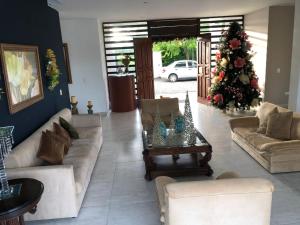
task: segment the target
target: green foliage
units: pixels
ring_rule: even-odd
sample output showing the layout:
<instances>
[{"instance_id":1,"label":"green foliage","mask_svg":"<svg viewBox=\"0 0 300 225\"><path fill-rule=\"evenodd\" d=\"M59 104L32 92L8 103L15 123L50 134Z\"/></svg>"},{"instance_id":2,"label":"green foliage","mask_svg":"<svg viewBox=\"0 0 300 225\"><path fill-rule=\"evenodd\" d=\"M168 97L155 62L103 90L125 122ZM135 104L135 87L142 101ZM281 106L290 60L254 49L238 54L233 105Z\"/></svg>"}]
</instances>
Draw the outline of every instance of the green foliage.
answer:
<instances>
[{"instance_id":1,"label":"green foliage","mask_svg":"<svg viewBox=\"0 0 300 225\"><path fill-rule=\"evenodd\" d=\"M252 56L250 52L251 48L251 44L248 40L248 35L243 31L238 23L234 22L230 26L228 30L223 32L220 41L216 55L216 67L212 69L212 76L213 74L212 84L208 98L211 100L212 105L221 109L234 108L243 110L248 109L252 106L256 106L261 101L260 94L260 90L258 86L258 78L254 71L252 62L250 61Z\"/></svg>"},{"instance_id":2,"label":"green foliage","mask_svg":"<svg viewBox=\"0 0 300 225\"><path fill-rule=\"evenodd\" d=\"M153 45L153 51L157 51L162 53L162 62L163 66L166 66L173 62L173 61L187 59L195 60L196 58L196 38L186 38L182 39L177 39L169 41L165 41L155 42Z\"/></svg>"}]
</instances>

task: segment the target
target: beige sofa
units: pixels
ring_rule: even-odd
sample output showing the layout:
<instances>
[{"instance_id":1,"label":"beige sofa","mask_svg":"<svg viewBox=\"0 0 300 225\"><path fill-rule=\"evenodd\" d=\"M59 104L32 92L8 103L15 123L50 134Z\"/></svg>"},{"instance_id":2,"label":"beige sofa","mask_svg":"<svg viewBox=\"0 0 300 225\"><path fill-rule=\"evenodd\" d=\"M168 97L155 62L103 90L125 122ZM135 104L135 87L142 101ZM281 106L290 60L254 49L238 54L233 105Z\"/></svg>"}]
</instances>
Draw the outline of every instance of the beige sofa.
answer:
<instances>
[{"instance_id":1,"label":"beige sofa","mask_svg":"<svg viewBox=\"0 0 300 225\"><path fill-rule=\"evenodd\" d=\"M265 179L251 178L237 178L202 181L179 182L169 177L157 177L156 182L157 192L161 214L161 222L165 225L254 225L270 225L272 194L274 188L271 182Z\"/></svg>"},{"instance_id":2,"label":"beige sofa","mask_svg":"<svg viewBox=\"0 0 300 225\"><path fill-rule=\"evenodd\" d=\"M164 122L166 126L170 125L171 118L171 114L172 112L174 117L181 114L179 108L179 103L178 98L164 98L162 99L142 99L141 102L141 117L142 123L144 130L147 130L152 128L154 124L155 116L157 112L157 109L159 109L160 119Z\"/></svg>"},{"instance_id":3,"label":"beige sofa","mask_svg":"<svg viewBox=\"0 0 300 225\"><path fill-rule=\"evenodd\" d=\"M285 141L268 137L266 135L255 132L259 126L259 115L263 114L262 110L269 111L277 106L279 112L285 112L289 110L267 102L265 101L258 111L257 116L237 118L229 120L232 134L232 139L246 151L263 166L267 170L272 173L300 171L300 113L294 113L291 128L291 140Z\"/></svg>"},{"instance_id":4,"label":"beige sofa","mask_svg":"<svg viewBox=\"0 0 300 225\"><path fill-rule=\"evenodd\" d=\"M7 171L9 178L33 178L41 181L44 185L44 192L38 206L37 211L34 215L27 213L24 218L27 220L38 220L59 218L74 217L78 215L85 193L87 189L94 166L103 141L102 134L101 120L99 114L89 115L71 115L70 109L64 109L55 115L47 122L29 137L13 149L13 151L6 160ZM43 162L36 157L40 142L42 131L49 130L53 130L53 122L58 122L60 117L62 117L72 124L78 131L80 138L73 141L68 153L65 157L63 165L43 166Z\"/></svg>"}]
</instances>

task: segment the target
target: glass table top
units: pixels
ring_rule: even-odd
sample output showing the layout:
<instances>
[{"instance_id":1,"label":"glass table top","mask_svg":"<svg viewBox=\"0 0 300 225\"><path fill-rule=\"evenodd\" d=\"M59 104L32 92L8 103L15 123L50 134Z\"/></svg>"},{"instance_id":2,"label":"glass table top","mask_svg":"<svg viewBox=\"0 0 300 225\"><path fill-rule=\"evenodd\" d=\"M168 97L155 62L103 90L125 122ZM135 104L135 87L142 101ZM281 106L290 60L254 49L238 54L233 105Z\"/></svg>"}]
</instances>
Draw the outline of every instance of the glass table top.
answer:
<instances>
[{"instance_id":1,"label":"glass table top","mask_svg":"<svg viewBox=\"0 0 300 225\"><path fill-rule=\"evenodd\" d=\"M167 128L166 136L164 139L164 144L162 145L156 146L152 146L152 141L153 137L152 136L152 132L150 131L143 130L142 134L143 138L144 146L146 148L153 148L157 147L162 148L181 147L201 146L209 145L209 144L199 131L195 129L196 139L196 143L193 145L189 145L186 140L184 134L184 132L180 133L176 133L174 130L168 129Z\"/></svg>"}]
</instances>

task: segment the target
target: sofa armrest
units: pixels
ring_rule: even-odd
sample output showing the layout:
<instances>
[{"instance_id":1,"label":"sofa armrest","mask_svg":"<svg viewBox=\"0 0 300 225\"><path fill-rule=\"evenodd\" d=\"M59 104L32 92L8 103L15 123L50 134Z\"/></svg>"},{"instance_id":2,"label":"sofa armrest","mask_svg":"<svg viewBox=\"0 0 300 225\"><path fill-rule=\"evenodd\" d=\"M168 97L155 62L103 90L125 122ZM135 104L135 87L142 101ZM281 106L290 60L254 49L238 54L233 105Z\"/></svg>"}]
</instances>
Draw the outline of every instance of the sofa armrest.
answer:
<instances>
[{"instance_id":1,"label":"sofa armrest","mask_svg":"<svg viewBox=\"0 0 300 225\"><path fill-rule=\"evenodd\" d=\"M32 178L41 181L44 185L44 192L39 203L38 204L37 211L34 215L28 214L24 215L26 220L35 220L55 218L60 218L61 215L72 217L77 216L76 187L74 178L73 165L56 165L52 166L43 166L20 168L6 169L9 179L24 178Z\"/></svg>"},{"instance_id":2,"label":"sofa armrest","mask_svg":"<svg viewBox=\"0 0 300 225\"><path fill-rule=\"evenodd\" d=\"M231 130L233 131L234 128L241 127L258 127L259 125L259 118L254 116L249 116L251 117L245 117L230 119L229 122Z\"/></svg>"},{"instance_id":3,"label":"sofa armrest","mask_svg":"<svg viewBox=\"0 0 300 225\"><path fill-rule=\"evenodd\" d=\"M260 151L271 154L282 153L286 154L287 153L292 151L294 152L296 151L300 153L300 140L289 140L291 141L287 141L268 143L261 146Z\"/></svg>"},{"instance_id":4,"label":"sofa armrest","mask_svg":"<svg viewBox=\"0 0 300 225\"><path fill-rule=\"evenodd\" d=\"M75 127L100 127L101 125L101 118L100 113L95 113L97 114L86 114L72 115L72 125Z\"/></svg>"}]
</instances>

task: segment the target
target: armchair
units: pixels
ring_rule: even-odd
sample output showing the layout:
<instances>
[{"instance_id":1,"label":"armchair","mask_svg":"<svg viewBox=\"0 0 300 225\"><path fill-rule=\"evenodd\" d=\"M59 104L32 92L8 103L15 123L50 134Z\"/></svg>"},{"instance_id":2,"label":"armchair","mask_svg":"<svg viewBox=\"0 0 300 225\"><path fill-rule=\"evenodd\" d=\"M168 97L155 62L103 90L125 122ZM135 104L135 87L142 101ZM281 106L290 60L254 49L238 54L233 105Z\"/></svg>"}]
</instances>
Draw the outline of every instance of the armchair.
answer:
<instances>
[{"instance_id":1,"label":"armchair","mask_svg":"<svg viewBox=\"0 0 300 225\"><path fill-rule=\"evenodd\" d=\"M179 182L169 177L160 177L156 178L156 185L161 214L161 223L167 225L230 225L270 225L272 193L274 188L271 182L265 179L253 178L229 178L226 175L217 180L183 182Z\"/></svg>"},{"instance_id":2,"label":"armchair","mask_svg":"<svg viewBox=\"0 0 300 225\"><path fill-rule=\"evenodd\" d=\"M165 98L161 99L145 99L141 100L141 118L143 127L145 130L150 129L153 127L154 123L155 115L157 111L157 107L159 108L160 116L161 116L161 120L168 126L170 125L171 117L171 113L173 113L175 117L176 116L180 114L178 98Z\"/></svg>"}]
</instances>

